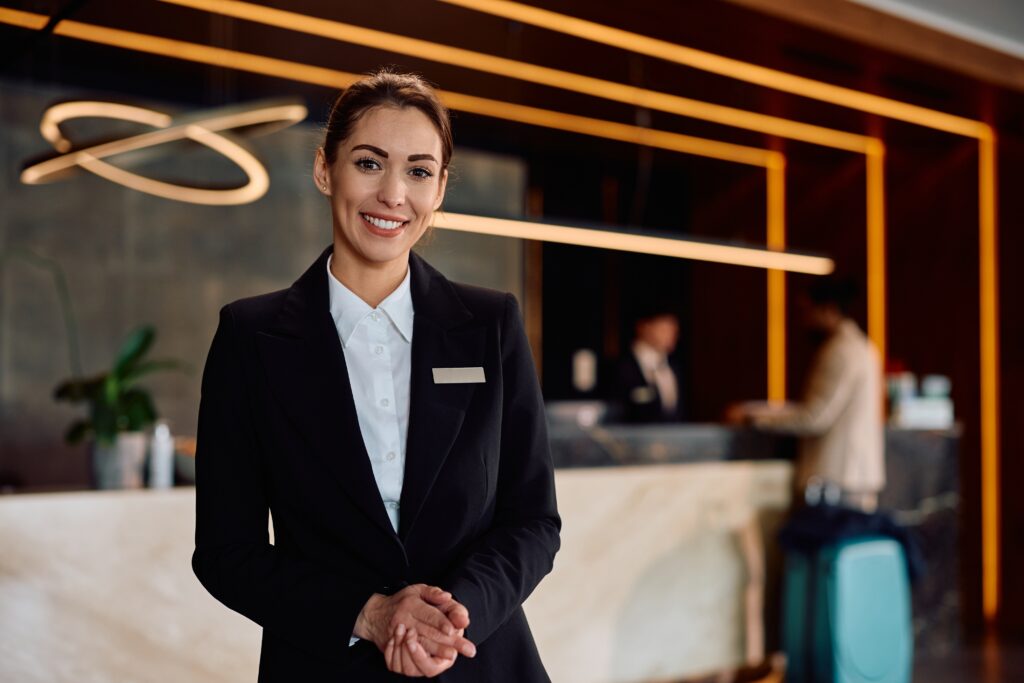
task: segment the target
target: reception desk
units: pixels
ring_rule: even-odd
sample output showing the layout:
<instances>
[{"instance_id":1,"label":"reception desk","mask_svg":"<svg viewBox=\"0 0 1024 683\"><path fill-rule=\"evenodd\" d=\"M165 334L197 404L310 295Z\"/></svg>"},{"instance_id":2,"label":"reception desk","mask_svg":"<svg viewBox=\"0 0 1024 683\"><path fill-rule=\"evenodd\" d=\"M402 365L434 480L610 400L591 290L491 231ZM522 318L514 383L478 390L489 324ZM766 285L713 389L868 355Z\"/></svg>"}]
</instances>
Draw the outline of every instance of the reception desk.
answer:
<instances>
[{"instance_id":1,"label":"reception desk","mask_svg":"<svg viewBox=\"0 0 1024 683\"><path fill-rule=\"evenodd\" d=\"M763 516L776 519L787 504L789 469L785 462L737 463L561 470L555 478L564 525L563 542L554 570L525 605L541 651L554 681L591 683L660 680L729 667L742 661L745 649L744 600L747 572L740 533ZM0 497L0 680L22 683L147 682L187 681L191 683L256 681L260 628L219 604L199 585L190 568L194 526L194 489L182 487L170 491L92 492Z\"/></svg>"},{"instance_id":2,"label":"reception desk","mask_svg":"<svg viewBox=\"0 0 1024 683\"><path fill-rule=\"evenodd\" d=\"M772 597L758 590L774 563L772 538L789 503L791 468L785 460L736 460L717 458L672 463L686 456L662 436L654 462L633 455L633 463L561 467L555 474L564 541L553 571L525 604L545 664L556 683L628 683L674 680L738 666L760 647L758 630L749 628ZM260 628L219 604L200 586L190 569L194 527L194 488L180 487L166 491L87 492L0 497L0 681L24 683L256 681ZM585 434L562 434L555 428L551 444L560 462L568 446L580 455ZM613 432L596 436L607 449L608 438L629 439ZM686 442L687 434L679 432L673 440ZM700 438L714 440L705 429Z\"/></svg>"}]
</instances>

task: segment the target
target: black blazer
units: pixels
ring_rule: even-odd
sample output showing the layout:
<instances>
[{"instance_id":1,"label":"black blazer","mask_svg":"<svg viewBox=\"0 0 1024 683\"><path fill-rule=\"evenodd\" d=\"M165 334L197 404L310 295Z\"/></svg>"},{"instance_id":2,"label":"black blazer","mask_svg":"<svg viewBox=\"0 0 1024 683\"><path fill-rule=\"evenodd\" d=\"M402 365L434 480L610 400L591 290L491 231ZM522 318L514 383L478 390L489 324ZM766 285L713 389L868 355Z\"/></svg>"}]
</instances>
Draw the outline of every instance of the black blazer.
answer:
<instances>
[{"instance_id":1,"label":"black blazer","mask_svg":"<svg viewBox=\"0 0 1024 683\"><path fill-rule=\"evenodd\" d=\"M669 366L676 378L677 386L677 400L674 410L666 411L662 408L660 393L656 384L648 382L634 353L630 350L620 360L616 369L613 399L618 405L619 418L626 423L639 423L678 422L683 420L685 416L681 374L675 364L670 361Z\"/></svg>"},{"instance_id":2,"label":"black blazer","mask_svg":"<svg viewBox=\"0 0 1024 683\"><path fill-rule=\"evenodd\" d=\"M514 296L450 282L414 253L410 258L411 290L415 313L412 349L411 404L399 533L390 526L361 437L341 345L330 313L326 263L330 247L291 288L225 305L203 375L197 450L197 525L193 569L211 595L263 627L260 682L393 681L406 679L386 671L381 653L366 640L348 647L356 617L370 595L421 582L449 589L469 610L471 624L466 634L479 648L475 659L462 657L438 680L458 682L549 681L520 605L552 567L560 530L542 398ZM434 384L431 368L483 366L485 384ZM273 520L274 544L268 541L268 510Z\"/></svg>"}]
</instances>

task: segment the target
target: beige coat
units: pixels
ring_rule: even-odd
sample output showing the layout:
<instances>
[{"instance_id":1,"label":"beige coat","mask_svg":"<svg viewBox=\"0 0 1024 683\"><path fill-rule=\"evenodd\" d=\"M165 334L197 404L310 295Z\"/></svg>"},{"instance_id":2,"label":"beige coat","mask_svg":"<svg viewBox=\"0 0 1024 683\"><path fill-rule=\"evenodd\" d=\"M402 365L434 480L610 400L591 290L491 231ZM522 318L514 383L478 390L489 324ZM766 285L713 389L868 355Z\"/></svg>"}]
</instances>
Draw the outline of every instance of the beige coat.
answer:
<instances>
[{"instance_id":1,"label":"beige coat","mask_svg":"<svg viewBox=\"0 0 1024 683\"><path fill-rule=\"evenodd\" d=\"M786 404L783 409L759 413L753 417L755 425L766 429L796 434L802 437L795 484L801 491L811 476L817 476L837 484L847 493L877 493L885 486L884 433L880 360L876 348L852 321L846 319L820 350L811 369L802 402Z\"/></svg>"}]
</instances>

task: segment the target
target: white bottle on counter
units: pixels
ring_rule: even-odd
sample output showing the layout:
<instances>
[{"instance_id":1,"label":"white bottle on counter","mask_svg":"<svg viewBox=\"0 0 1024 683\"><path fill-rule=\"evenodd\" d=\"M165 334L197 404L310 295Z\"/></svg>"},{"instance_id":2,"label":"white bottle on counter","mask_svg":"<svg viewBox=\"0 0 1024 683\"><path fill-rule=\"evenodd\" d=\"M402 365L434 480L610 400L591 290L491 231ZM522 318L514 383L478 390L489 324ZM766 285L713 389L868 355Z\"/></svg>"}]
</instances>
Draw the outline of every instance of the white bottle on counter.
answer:
<instances>
[{"instance_id":1,"label":"white bottle on counter","mask_svg":"<svg viewBox=\"0 0 1024 683\"><path fill-rule=\"evenodd\" d=\"M159 489L173 487L174 457L174 442L168 424L160 420L156 425L151 442L149 468L149 487Z\"/></svg>"}]
</instances>

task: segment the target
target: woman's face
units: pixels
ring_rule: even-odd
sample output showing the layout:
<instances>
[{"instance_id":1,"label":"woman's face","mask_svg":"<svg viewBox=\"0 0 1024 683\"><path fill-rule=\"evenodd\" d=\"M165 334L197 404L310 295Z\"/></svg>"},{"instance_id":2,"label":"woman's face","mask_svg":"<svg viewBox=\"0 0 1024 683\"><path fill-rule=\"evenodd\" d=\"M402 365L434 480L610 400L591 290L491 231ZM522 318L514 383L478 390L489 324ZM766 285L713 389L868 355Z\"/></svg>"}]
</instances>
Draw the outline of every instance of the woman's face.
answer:
<instances>
[{"instance_id":1,"label":"woman's face","mask_svg":"<svg viewBox=\"0 0 1024 683\"><path fill-rule=\"evenodd\" d=\"M448 172L441 167L442 151L440 136L428 117L416 108L379 107L365 112L357 122L348 138L341 143L334 164L328 167L321 149L317 154L314 175L319 190L329 197L333 216L335 247L343 251L342 257L369 265L380 266L407 262L409 252L425 231L434 212L443 201Z\"/></svg>"}]
</instances>

